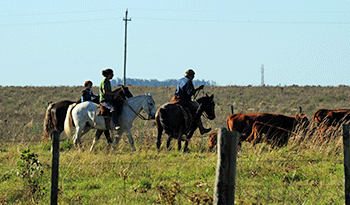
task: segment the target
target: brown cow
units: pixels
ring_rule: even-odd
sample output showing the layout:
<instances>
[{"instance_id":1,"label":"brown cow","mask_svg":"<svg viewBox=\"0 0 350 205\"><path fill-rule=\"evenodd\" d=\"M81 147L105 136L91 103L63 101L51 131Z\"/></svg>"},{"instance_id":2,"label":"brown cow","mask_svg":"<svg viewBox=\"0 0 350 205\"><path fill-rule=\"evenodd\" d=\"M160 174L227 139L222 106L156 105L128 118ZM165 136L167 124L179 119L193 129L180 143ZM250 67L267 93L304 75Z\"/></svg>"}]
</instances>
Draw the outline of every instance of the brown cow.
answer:
<instances>
[{"instance_id":1,"label":"brown cow","mask_svg":"<svg viewBox=\"0 0 350 205\"><path fill-rule=\"evenodd\" d=\"M209 150L207 151L211 151L217 143L217 137L218 133L217 132L213 132L209 134Z\"/></svg>"},{"instance_id":2,"label":"brown cow","mask_svg":"<svg viewBox=\"0 0 350 205\"><path fill-rule=\"evenodd\" d=\"M295 117L289 117L285 116L286 118L287 119L283 119L283 117L277 117L276 119L276 116L280 116L279 114L265 113L256 113L244 114L240 113L238 114L233 114L229 116L228 115L227 121L226 119L228 129L231 131L235 130L241 133L241 136L239 140L239 147L243 141L248 141L248 139L252 140L253 136L251 136L252 138L249 138L251 134L252 134L252 128L255 121L269 124L271 120L275 123L278 123L274 121L276 121L281 120L279 128L280 127L285 127L289 128L289 126L294 126L298 121L298 123L305 122L305 127L309 125L309 122L306 115L301 113L300 117L297 113Z\"/></svg>"},{"instance_id":3,"label":"brown cow","mask_svg":"<svg viewBox=\"0 0 350 205\"><path fill-rule=\"evenodd\" d=\"M280 114L274 114L272 115L268 115L268 121L255 121L252 127L252 131L250 135L247 140L251 142L253 146L258 143L262 141L267 142L265 143L270 144L274 147L275 146L281 147L287 145L290 134L293 133L297 126L301 126L300 129L304 130L309 124L306 114L296 115L295 117L291 117ZM262 134L265 134L265 137L263 141Z\"/></svg>"},{"instance_id":4,"label":"brown cow","mask_svg":"<svg viewBox=\"0 0 350 205\"><path fill-rule=\"evenodd\" d=\"M349 118L348 114L350 114L350 109L336 109L332 110L328 109L318 109L313 116L312 127L313 128L316 122L318 126L319 125L322 123L324 124L319 128L323 131L327 130L329 127L335 124L338 124L345 116L347 120Z\"/></svg>"}]
</instances>

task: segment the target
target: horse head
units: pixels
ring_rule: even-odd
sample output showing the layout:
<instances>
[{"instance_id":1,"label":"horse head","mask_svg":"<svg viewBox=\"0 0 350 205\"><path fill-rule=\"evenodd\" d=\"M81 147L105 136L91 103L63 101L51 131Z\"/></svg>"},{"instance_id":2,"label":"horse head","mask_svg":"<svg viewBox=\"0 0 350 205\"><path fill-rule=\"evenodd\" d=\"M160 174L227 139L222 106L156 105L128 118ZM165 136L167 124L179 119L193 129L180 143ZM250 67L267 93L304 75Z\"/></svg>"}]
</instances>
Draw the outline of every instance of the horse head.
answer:
<instances>
[{"instance_id":1,"label":"horse head","mask_svg":"<svg viewBox=\"0 0 350 205\"><path fill-rule=\"evenodd\" d=\"M128 87L124 86L123 85L124 89L123 87L125 97L128 98L133 97L133 95L129 89Z\"/></svg>"},{"instance_id":2,"label":"horse head","mask_svg":"<svg viewBox=\"0 0 350 205\"><path fill-rule=\"evenodd\" d=\"M133 96L133 95L130 91L128 87L121 85L117 87L117 89L112 92L115 93L119 93L124 100L128 98L134 97Z\"/></svg>"},{"instance_id":3,"label":"horse head","mask_svg":"<svg viewBox=\"0 0 350 205\"><path fill-rule=\"evenodd\" d=\"M215 118L215 109L214 94L213 94L210 96L209 97L206 93L206 96L198 99L197 102L199 103L201 110L205 113L207 118L210 120L216 119Z\"/></svg>"},{"instance_id":4,"label":"horse head","mask_svg":"<svg viewBox=\"0 0 350 205\"><path fill-rule=\"evenodd\" d=\"M143 103L142 108L143 109L146 111L149 117L149 119L155 119L155 116L157 111L155 106L155 102L153 98L151 93L144 95L146 96L146 100L144 102L146 103Z\"/></svg>"}]
</instances>

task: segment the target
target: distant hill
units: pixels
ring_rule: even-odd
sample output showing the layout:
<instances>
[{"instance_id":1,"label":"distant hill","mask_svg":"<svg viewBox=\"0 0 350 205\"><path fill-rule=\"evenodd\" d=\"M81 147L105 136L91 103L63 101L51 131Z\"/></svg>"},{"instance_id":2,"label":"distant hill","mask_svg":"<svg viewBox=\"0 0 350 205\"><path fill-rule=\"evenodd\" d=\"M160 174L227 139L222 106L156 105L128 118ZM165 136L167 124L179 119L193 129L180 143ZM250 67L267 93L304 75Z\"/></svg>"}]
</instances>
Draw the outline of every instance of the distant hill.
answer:
<instances>
[{"instance_id":1,"label":"distant hill","mask_svg":"<svg viewBox=\"0 0 350 205\"><path fill-rule=\"evenodd\" d=\"M140 79L126 78L126 84L136 86L172 86L172 85L176 86L178 82L178 79L168 79L163 81L159 81L155 79L148 80L146 79ZM216 84L216 82L211 80L212 81L198 80L193 80L194 87L195 86L203 85L208 86L215 86ZM112 79L111 81L111 85L114 86L121 84L123 84L123 79L118 78L116 79Z\"/></svg>"}]
</instances>

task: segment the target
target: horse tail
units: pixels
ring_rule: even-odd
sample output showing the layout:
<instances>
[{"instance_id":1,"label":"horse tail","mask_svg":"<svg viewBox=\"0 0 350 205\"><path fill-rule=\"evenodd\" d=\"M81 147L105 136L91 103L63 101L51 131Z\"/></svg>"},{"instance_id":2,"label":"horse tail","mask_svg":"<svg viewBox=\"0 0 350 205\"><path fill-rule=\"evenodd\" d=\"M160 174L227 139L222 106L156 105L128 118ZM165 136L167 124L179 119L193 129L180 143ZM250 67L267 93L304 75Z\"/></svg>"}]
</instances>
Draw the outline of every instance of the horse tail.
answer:
<instances>
[{"instance_id":1,"label":"horse tail","mask_svg":"<svg viewBox=\"0 0 350 205\"><path fill-rule=\"evenodd\" d=\"M163 107L159 109L159 119L160 123L164 130L168 130L168 119L167 110Z\"/></svg>"},{"instance_id":2,"label":"horse tail","mask_svg":"<svg viewBox=\"0 0 350 205\"><path fill-rule=\"evenodd\" d=\"M43 127L44 132L44 136L43 139L47 141L48 140L50 136L49 136L53 128L53 124L51 116L51 110L55 104L56 103L50 103L47 108L46 110L44 122Z\"/></svg>"},{"instance_id":3,"label":"horse tail","mask_svg":"<svg viewBox=\"0 0 350 205\"><path fill-rule=\"evenodd\" d=\"M66 116L64 123L64 132L66 136L70 136L72 131L72 129L74 126L71 111L72 113L72 109L76 106L76 103L72 103L74 104L71 104L68 108Z\"/></svg>"}]
</instances>

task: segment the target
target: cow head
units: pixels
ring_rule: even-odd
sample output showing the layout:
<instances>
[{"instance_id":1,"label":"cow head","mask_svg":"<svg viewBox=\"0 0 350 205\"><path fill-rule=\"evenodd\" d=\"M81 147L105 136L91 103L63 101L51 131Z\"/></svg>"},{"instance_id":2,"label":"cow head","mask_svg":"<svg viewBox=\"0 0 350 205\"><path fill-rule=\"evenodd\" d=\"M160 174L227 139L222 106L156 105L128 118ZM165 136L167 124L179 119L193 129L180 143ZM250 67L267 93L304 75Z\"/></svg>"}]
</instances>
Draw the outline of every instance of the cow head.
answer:
<instances>
[{"instance_id":1,"label":"cow head","mask_svg":"<svg viewBox=\"0 0 350 205\"><path fill-rule=\"evenodd\" d=\"M310 123L308 119L306 114L302 113L300 113L300 116L297 112L295 117L296 121L296 125L299 126L299 129L303 130L307 128L308 127Z\"/></svg>"}]
</instances>

